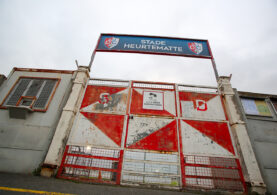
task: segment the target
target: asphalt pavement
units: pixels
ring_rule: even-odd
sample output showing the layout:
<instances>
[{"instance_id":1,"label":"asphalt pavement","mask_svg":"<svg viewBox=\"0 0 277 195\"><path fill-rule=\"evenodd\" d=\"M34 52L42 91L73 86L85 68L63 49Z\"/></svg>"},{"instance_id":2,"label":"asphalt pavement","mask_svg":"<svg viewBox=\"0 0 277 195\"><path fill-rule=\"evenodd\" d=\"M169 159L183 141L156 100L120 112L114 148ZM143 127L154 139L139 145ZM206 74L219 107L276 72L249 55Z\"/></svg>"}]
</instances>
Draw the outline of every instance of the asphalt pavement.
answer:
<instances>
[{"instance_id":1,"label":"asphalt pavement","mask_svg":"<svg viewBox=\"0 0 277 195\"><path fill-rule=\"evenodd\" d=\"M116 186L108 185L92 184L84 183L77 183L72 181L64 180L53 178L47 178L39 176L28 175L20 174L4 173L0 173L0 194L9 195L35 194L63 195L67 194L90 195L115 195L119 194L122 195L182 195L194 195L199 193L182 192L166 190L152 189L129 187Z\"/></svg>"}]
</instances>

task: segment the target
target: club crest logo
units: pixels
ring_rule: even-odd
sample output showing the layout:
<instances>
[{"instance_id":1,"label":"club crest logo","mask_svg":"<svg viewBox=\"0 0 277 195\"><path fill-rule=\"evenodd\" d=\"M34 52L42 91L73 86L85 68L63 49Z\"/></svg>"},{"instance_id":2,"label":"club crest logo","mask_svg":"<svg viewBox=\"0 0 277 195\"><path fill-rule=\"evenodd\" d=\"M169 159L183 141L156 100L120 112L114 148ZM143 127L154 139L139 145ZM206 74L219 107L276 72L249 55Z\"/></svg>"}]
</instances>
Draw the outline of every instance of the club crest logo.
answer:
<instances>
[{"instance_id":1,"label":"club crest logo","mask_svg":"<svg viewBox=\"0 0 277 195\"><path fill-rule=\"evenodd\" d=\"M207 105L206 101L202 100L196 100L196 107L197 111L207 111L208 107L207 109Z\"/></svg>"},{"instance_id":2,"label":"club crest logo","mask_svg":"<svg viewBox=\"0 0 277 195\"><path fill-rule=\"evenodd\" d=\"M108 106L111 102L113 98L111 97L109 93L101 93L100 96L100 98L98 102L104 106L104 108L107 107L108 107Z\"/></svg>"},{"instance_id":3,"label":"club crest logo","mask_svg":"<svg viewBox=\"0 0 277 195\"><path fill-rule=\"evenodd\" d=\"M191 51L197 54L200 54L203 50L203 45L200 43L194 42L190 42L192 43L188 43L188 46Z\"/></svg>"},{"instance_id":4,"label":"club crest logo","mask_svg":"<svg viewBox=\"0 0 277 195\"><path fill-rule=\"evenodd\" d=\"M116 46L119 42L119 38L111 37L110 38L106 38L104 42L105 46L110 49Z\"/></svg>"}]
</instances>

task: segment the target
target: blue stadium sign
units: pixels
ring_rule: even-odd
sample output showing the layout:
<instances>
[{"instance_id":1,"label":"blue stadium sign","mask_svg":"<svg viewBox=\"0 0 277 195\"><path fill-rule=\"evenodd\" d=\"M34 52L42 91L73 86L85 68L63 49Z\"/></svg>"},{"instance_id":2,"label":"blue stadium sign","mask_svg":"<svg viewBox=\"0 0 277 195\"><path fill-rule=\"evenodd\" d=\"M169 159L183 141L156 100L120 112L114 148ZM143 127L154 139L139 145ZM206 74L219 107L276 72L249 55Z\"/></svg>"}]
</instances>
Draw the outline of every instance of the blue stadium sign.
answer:
<instances>
[{"instance_id":1,"label":"blue stadium sign","mask_svg":"<svg viewBox=\"0 0 277 195\"><path fill-rule=\"evenodd\" d=\"M180 56L193 57L213 59L212 55L210 51L208 40L188 39L163 37L132 35L105 34L101 34L95 51L110 52L116 52L139 53L149 54L170 55Z\"/></svg>"}]
</instances>

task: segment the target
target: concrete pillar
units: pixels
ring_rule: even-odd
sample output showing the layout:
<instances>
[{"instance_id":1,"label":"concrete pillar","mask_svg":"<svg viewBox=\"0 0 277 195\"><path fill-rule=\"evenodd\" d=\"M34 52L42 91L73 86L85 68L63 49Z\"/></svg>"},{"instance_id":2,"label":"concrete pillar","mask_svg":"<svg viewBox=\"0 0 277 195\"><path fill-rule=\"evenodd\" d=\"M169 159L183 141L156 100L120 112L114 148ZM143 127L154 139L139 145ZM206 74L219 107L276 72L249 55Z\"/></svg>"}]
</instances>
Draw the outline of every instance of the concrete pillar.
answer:
<instances>
[{"instance_id":1,"label":"concrete pillar","mask_svg":"<svg viewBox=\"0 0 277 195\"><path fill-rule=\"evenodd\" d=\"M42 167L41 174L43 176L50 177L55 174L56 171L61 162L63 154L73 123L77 110L81 102L82 95L84 91L85 86L89 77L89 71L88 67L79 66L77 72L75 80L74 78L72 89L67 102L63 110L59 121L53 138L47 154L44 163Z\"/></svg>"},{"instance_id":2,"label":"concrete pillar","mask_svg":"<svg viewBox=\"0 0 277 195\"><path fill-rule=\"evenodd\" d=\"M235 139L235 143L237 147L238 152L242 166L243 173L245 180L250 188L249 191L252 192L256 192L260 194L265 194L266 188L254 153L247 131L245 121L244 123L238 107L235 102L235 93L231 85L230 81L231 77L220 76L218 82L219 89L223 95L223 99L228 117L230 122L231 129Z\"/></svg>"}]
</instances>

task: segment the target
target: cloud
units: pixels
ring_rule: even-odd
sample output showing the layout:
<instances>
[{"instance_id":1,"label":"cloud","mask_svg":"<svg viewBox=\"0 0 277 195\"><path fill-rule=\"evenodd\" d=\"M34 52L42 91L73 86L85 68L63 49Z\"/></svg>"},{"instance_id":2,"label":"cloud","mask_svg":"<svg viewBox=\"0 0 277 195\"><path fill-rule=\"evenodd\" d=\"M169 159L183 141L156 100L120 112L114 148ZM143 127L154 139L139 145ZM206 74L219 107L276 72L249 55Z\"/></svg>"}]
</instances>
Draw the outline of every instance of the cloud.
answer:
<instances>
[{"instance_id":1,"label":"cloud","mask_svg":"<svg viewBox=\"0 0 277 195\"><path fill-rule=\"evenodd\" d=\"M210 43L217 64L218 70L221 75L233 74L232 83L239 90L268 93L276 93L277 71L275 67L275 62L277 39L277 26L275 20L277 16L276 1L260 1L256 0L240 1L186 1L176 0L168 1L162 0L157 3L157 1L136 0L132 1L85 1L66 0L60 1L10 0L0 2L0 53L2 72L7 75L14 66L41 68L68 69L76 69L74 59L78 59L79 64L87 65L100 33L114 33L171 36L178 37L208 39ZM208 60L184 58L178 57L131 54L122 54L98 53L94 63L91 75L97 77L129 79L153 80L169 82L210 85L216 85L211 64Z\"/></svg>"}]
</instances>

